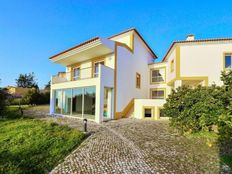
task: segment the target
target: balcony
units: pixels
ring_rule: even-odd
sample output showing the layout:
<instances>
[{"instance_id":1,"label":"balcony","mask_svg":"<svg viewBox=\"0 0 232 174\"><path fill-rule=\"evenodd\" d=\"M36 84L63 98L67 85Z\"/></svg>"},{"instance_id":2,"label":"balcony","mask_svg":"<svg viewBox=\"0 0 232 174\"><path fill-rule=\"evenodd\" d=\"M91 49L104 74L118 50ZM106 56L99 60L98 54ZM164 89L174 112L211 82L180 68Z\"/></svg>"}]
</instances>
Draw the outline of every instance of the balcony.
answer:
<instances>
[{"instance_id":1,"label":"balcony","mask_svg":"<svg viewBox=\"0 0 232 174\"><path fill-rule=\"evenodd\" d=\"M100 77L98 76L105 76L103 77L110 76L110 78L113 78L113 71L115 71L111 68L103 65L100 65L96 73L92 67L84 68L78 70L78 72L71 71L67 72L60 72L56 75L52 76L51 83L52 84L57 84L69 82L85 80L90 79L95 79Z\"/></svg>"},{"instance_id":2,"label":"balcony","mask_svg":"<svg viewBox=\"0 0 232 174\"><path fill-rule=\"evenodd\" d=\"M74 81L86 79L94 78L98 77L98 73L94 73L93 75L93 68L91 67L87 68L83 68L78 70L80 71L77 73L76 73L73 71L65 72L61 72L56 75L52 76L52 84L62 83L72 81Z\"/></svg>"}]
</instances>

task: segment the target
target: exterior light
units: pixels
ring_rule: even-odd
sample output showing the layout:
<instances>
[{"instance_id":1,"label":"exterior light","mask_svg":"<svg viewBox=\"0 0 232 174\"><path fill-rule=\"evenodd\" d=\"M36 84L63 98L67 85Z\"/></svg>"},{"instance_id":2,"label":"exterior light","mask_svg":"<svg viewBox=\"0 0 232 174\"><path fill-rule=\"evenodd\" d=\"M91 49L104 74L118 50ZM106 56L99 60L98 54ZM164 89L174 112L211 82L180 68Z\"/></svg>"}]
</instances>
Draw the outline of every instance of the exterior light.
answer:
<instances>
[{"instance_id":1,"label":"exterior light","mask_svg":"<svg viewBox=\"0 0 232 174\"><path fill-rule=\"evenodd\" d=\"M84 128L84 132L87 132L87 119L83 119L83 121L84 125L83 123Z\"/></svg>"}]
</instances>

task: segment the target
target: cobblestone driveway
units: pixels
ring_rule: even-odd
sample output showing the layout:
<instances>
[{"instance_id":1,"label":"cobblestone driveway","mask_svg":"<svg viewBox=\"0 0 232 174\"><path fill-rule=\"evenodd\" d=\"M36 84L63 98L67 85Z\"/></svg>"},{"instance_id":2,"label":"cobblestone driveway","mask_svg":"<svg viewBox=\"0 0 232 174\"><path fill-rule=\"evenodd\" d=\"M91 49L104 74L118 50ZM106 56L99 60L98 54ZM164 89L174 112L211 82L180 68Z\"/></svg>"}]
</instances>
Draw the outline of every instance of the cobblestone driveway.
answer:
<instances>
[{"instance_id":1,"label":"cobblestone driveway","mask_svg":"<svg viewBox=\"0 0 232 174\"><path fill-rule=\"evenodd\" d=\"M88 123L89 131L95 132L87 139L72 153L60 164L51 173L95 173L93 174L116 173L168 173L219 173L219 165L216 146L210 148L202 141L193 141L179 135L168 127L168 121L155 121L128 119L119 119L121 120L106 122L101 125L91 122ZM63 124L67 124L78 129L82 129L82 122L77 119L54 119Z\"/></svg>"}]
</instances>

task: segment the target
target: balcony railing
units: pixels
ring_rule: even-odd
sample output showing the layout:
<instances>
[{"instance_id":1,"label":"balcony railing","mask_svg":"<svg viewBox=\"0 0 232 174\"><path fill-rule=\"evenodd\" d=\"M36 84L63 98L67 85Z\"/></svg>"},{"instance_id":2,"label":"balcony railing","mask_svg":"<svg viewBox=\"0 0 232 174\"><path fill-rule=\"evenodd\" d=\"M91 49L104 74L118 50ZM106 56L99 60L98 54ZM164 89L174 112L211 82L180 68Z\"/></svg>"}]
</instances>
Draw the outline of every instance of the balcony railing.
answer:
<instances>
[{"instance_id":1,"label":"balcony railing","mask_svg":"<svg viewBox=\"0 0 232 174\"><path fill-rule=\"evenodd\" d=\"M113 69L107 66L103 65L99 65L99 67L95 69L91 67L79 69L78 72L71 71L69 72L61 72L54 76L52 76L52 84L62 83L72 81L76 81L86 79L97 78L99 76L100 72L105 73L107 73L104 71L107 71L108 75L112 73L110 72L114 70Z\"/></svg>"},{"instance_id":2,"label":"balcony railing","mask_svg":"<svg viewBox=\"0 0 232 174\"><path fill-rule=\"evenodd\" d=\"M52 76L52 84L61 83L71 81L75 81L85 79L95 78L98 77L98 73L93 72L93 68L91 67L87 67L89 68L85 68L79 69L79 72L78 73L74 73L74 71L64 72L58 73L58 75Z\"/></svg>"}]
</instances>

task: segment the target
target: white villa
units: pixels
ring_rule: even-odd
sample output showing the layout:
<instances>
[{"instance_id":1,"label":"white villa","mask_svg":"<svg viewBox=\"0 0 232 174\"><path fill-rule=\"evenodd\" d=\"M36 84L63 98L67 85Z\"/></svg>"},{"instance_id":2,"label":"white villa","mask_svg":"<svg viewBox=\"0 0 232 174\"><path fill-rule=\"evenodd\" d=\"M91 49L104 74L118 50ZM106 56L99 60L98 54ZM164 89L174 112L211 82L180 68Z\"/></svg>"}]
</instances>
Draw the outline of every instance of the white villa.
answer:
<instances>
[{"instance_id":1,"label":"white villa","mask_svg":"<svg viewBox=\"0 0 232 174\"><path fill-rule=\"evenodd\" d=\"M231 67L232 60L232 38L209 39L203 40L195 40L193 35L189 35L186 40L173 42L163 59L162 62L155 62L157 56L145 41L136 29L131 29L107 38L97 37L87 41L53 56L49 58L53 62L64 66L66 70L51 78L51 88L50 115L61 115L79 118L85 118L95 121L99 123L106 120L122 118L123 117L132 117L140 119L146 118L151 119L159 119L163 117L159 112L172 90L182 85L188 85L193 87L199 85L205 86L214 84L221 85L222 83L220 79L221 71Z\"/></svg>"}]
</instances>

